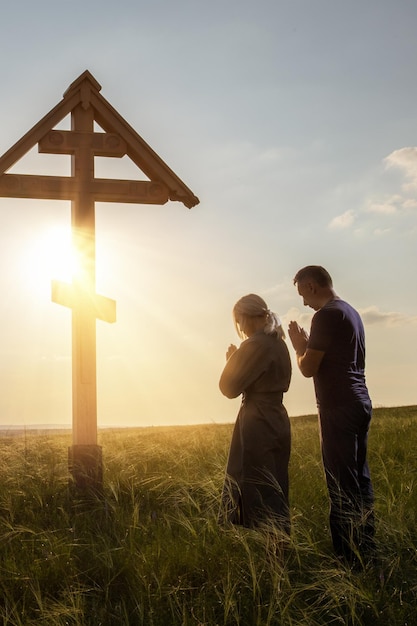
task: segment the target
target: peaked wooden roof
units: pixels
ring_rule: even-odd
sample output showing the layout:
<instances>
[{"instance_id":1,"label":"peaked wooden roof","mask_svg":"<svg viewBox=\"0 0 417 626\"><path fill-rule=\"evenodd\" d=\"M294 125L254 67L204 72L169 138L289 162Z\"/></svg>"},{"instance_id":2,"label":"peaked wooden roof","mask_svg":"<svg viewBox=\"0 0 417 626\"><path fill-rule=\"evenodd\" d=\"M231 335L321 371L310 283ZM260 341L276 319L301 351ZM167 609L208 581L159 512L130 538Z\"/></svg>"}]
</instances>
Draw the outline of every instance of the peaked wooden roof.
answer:
<instances>
[{"instance_id":1,"label":"peaked wooden roof","mask_svg":"<svg viewBox=\"0 0 417 626\"><path fill-rule=\"evenodd\" d=\"M0 157L0 176L9 169L30 150L51 130L80 104L86 109L92 106L94 113L94 119L105 132L118 134L126 143L127 147L126 154L152 182L162 182L168 187L170 200L182 202L186 207L191 208L200 202L194 194L100 93L101 86L87 69L72 83L64 94L63 99L14 145Z\"/></svg>"}]
</instances>

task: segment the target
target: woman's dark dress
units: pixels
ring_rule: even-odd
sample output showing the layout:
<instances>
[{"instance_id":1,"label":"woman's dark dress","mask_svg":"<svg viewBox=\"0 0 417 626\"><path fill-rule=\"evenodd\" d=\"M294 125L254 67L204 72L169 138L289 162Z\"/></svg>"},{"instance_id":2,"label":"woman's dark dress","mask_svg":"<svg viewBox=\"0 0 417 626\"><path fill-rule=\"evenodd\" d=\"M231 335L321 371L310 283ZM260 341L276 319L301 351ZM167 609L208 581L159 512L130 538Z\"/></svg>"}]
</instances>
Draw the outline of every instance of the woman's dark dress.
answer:
<instances>
[{"instance_id":1,"label":"woman's dark dress","mask_svg":"<svg viewBox=\"0 0 417 626\"><path fill-rule=\"evenodd\" d=\"M260 522L272 520L287 533L290 529L288 495L288 469L291 441L290 424L287 412L282 403L283 393L288 390L291 377L291 362L285 341L275 335L267 335L261 330L245 340L227 362L219 382L221 392L231 399L243 394L242 401L235 425L230 448L219 518L220 522L228 521L248 527L257 527Z\"/></svg>"}]
</instances>

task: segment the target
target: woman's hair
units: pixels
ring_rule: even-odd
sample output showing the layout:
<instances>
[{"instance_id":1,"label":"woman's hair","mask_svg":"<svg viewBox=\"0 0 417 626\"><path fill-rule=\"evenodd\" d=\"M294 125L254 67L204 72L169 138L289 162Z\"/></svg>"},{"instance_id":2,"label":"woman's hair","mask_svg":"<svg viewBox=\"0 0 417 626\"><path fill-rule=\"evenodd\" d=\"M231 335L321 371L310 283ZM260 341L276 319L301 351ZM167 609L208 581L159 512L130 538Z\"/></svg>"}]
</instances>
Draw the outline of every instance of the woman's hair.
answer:
<instances>
[{"instance_id":1,"label":"woman's hair","mask_svg":"<svg viewBox=\"0 0 417 626\"><path fill-rule=\"evenodd\" d=\"M249 294L239 299L234 306L233 311L233 316L236 329L239 336L243 339L245 336L237 320L242 318L265 317L265 321L264 332L271 335L275 334L280 338L285 338L285 334L280 320L276 314L270 310L264 300L259 296L255 294Z\"/></svg>"}]
</instances>

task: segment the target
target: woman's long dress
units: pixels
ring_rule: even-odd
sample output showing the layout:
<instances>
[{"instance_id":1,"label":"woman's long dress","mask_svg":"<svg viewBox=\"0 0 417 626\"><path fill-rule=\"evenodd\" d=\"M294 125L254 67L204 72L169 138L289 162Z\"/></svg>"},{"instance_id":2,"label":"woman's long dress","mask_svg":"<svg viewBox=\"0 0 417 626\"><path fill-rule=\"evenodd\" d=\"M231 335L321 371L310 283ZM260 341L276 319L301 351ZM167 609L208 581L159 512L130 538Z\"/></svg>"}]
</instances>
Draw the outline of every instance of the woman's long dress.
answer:
<instances>
[{"instance_id":1,"label":"woman's long dress","mask_svg":"<svg viewBox=\"0 0 417 626\"><path fill-rule=\"evenodd\" d=\"M275 335L268 335L261 331L256 333L242 343L236 351L228 360L220 379L219 386L222 393L229 398L234 398L242 394L242 402L234 428L228 459L219 518L220 523L226 521L252 528L263 522L271 521L288 533L290 529L288 491L288 469L291 441L290 424L287 412L282 402L284 392L288 390L291 377L291 362L285 341Z\"/></svg>"}]
</instances>

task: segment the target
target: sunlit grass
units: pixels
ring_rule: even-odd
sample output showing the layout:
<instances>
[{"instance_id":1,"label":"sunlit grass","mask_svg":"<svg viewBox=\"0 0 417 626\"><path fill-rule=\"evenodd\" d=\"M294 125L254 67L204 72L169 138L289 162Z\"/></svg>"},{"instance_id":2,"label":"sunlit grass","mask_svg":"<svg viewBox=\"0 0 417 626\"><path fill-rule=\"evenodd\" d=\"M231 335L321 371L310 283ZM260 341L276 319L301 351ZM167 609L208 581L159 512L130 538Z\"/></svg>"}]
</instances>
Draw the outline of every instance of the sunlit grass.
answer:
<instances>
[{"instance_id":1,"label":"sunlit grass","mask_svg":"<svg viewBox=\"0 0 417 626\"><path fill-rule=\"evenodd\" d=\"M72 496L68 488L67 448L71 443L69 435L29 435L0 438L0 621L9 626L53 625L234 626L319 626L334 624L395 626L415 623L417 595L416 459L417 433L417 407L376 410L370 440L370 462L376 494L380 566L356 574L338 563L332 554L327 519L328 504L320 458L316 417L294 418L290 493L293 528L289 547L276 555L275 549L281 539L271 527L257 532L232 527L218 528L217 513L232 425L216 425L100 431L105 469L104 497L85 500Z\"/></svg>"}]
</instances>

